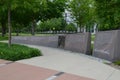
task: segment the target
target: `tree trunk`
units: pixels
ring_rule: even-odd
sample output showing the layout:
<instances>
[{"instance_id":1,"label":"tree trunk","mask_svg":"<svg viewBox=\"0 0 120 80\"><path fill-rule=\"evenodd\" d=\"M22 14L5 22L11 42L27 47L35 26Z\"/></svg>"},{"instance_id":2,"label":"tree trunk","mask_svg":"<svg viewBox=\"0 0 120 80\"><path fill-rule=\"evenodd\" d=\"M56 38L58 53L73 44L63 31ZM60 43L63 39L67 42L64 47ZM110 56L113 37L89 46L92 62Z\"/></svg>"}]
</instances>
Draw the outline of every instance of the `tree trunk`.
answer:
<instances>
[{"instance_id":1,"label":"tree trunk","mask_svg":"<svg viewBox=\"0 0 120 80\"><path fill-rule=\"evenodd\" d=\"M34 37L35 34L35 29L36 21L34 19L32 23L31 33Z\"/></svg>"},{"instance_id":2,"label":"tree trunk","mask_svg":"<svg viewBox=\"0 0 120 80\"><path fill-rule=\"evenodd\" d=\"M10 3L8 6L8 36L9 38L8 47L11 47L11 12Z\"/></svg>"},{"instance_id":3,"label":"tree trunk","mask_svg":"<svg viewBox=\"0 0 120 80\"><path fill-rule=\"evenodd\" d=\"M80 26L80 33L82 33L82 26Z\"/></svg>"},{"instance_id":4,"label":"tree trunk","mask_svg":"<svg viewBox=\"0 0 120 80\"><path fill-rule=\"evenodd\" d=\"M1 23L2 27L2 37L4 37L6 33L6 24L5 23Z\"/></svg>"},{"instance_id":5,"label":"tree trunk","mask_svg":"<svg viewBox=\"0 0 120 80\"><path fill-rule=\"evenodd\" d=\"M19 29L16 29L16 36L19 36Z\"/></svg>"}]
</instances>

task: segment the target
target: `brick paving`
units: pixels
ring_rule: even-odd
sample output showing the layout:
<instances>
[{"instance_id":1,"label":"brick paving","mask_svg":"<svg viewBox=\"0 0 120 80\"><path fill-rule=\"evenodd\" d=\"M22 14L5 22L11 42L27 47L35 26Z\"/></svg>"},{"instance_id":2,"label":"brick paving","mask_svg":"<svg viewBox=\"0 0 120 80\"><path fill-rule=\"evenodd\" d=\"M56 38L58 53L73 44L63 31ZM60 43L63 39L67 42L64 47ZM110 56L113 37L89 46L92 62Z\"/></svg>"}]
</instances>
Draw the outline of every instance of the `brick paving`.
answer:
<instances>
[{"instance_id":1,"label":"brick paving","mask_svg":"<svg viewBox=\"0 0 120 80\"><path fill-rule=\"evenodd\" d=\"M4 60L0 59L0 64L5 64L10 62L12 61Z\"/></svg>"},{"instance_id":2,"label":"brick paving","mask_svg":"<svg viewBox=\"0 0 120 80\"><path fill-rule=\"evenodd\" d=\"M87 78L80 76L73 75L71 74L66 73L55 79L56 80L96 80L94 79Z\"/></svg>"},{"instance_id":3,"label":"brick paving","mask_svg":"<svg viewBox=\"0 0 120 80\"><path fill-rule=\"evenodd\" d=\"M52 70L40 67L38 67L34 66L21 63L13 62L14 63L7 64L2 67L0 67L0 80L48 80L49 77L51 77L60 72L58 71ZM54 79L49 79L50 80L94 80L92 79L91 79L83 77L70 74L64 73L65 74L60 74L62 75L58 76ZM3 63L5 64L7 61L7 63L11 61L1 60L0 58L0 64L4 64Z\"/></svg>"}]
</instances>

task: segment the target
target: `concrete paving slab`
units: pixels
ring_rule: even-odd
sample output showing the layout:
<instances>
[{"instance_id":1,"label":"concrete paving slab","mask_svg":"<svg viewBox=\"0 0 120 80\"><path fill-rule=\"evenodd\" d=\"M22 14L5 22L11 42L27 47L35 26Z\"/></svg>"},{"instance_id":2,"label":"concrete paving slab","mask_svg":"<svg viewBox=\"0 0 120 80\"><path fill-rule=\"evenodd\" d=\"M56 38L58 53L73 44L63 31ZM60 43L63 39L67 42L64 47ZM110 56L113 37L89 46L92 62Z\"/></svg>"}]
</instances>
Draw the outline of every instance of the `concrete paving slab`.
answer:
<instances>
[{"instance_id":1,"label":"concrete paving slab","mask_svg":"<svg viewBox=\"0 0 120 80\"><path fill-rule=\"evenodd\" d=\"M46 68L55 70L65 72L76 75L81 76L82 76L98 80L108 80L113 78L115 74L116 78L115 80L120 80L120 76L118 76L116 75L120 75L120 71L116 72L116 73L113 73L116 69L107 65L100 61L95 59L93 59L85 55L78 53L62 50L54 48L43 47L39 46L34 46L30 45L30 47L32 47L37 48L41 50L44 56L38 57L33 58L19 61L17 62L28 64L37 66ZM112 75L113 77L111 77Z\"/></svg>"},{"instance_id":2,"label":"concrete paving slab","mask_svg":"<svg viewBox=\"0 0 120 80\"><path fill-rule=\"evenodd\" d=\"M108 77L109 78L105 80L120 80L119 76L120 78L120 70L116 70L110 75L112 76Z\"/></svg>"},{"instance_id":3,"label":"concrete paving slab","mask_svg":"<svg viewBox=\"0 0 120 80\"><path fill-rule=\"evenodd\" d=\"M39 67L37 67L29 65L18 63L13 63L9 64L5 66L0 68L0 80L44 80L53 75L57 73L57 71L43 68Z\"/></svg>"},{"instance_id":4,"label":"concrete paving slab","mask_svg":"<svg viewBox=\"0 0 120 80\"><path fill-rule=\"evenodd\" d=\"M118 70L103 63L104 61L99 60L99 59L97 60L95 59L82 54L68 51L66 51L54 48L45 47L32 45L28 45L28 46L40 49L42 52L44 56L38 57L33 58L19 61L17 62L21 63L28 64L40 67L42 67L55 70L69 73L80 76L83 76L98 80L120 80L120 70ZM3 78L2 80L4 80ZM63 78L62 80L64 80Z\"/></svg>"}]
</instances>

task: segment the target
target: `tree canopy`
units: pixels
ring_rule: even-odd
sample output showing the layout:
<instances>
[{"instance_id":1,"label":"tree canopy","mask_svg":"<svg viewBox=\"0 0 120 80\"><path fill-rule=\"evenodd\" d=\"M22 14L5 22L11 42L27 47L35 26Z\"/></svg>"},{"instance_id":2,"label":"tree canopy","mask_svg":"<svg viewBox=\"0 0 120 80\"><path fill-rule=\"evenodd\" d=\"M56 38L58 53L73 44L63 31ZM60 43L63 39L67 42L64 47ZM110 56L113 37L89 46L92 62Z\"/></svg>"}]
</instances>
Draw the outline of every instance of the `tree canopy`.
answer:
<instances>
[{"instance_id":1,"label":"tree canopy","mask_svg":"<svg viewBox=\"0 0 120 80\"><path fill-rule=\"evenodd\" d=\"M30 24L32 24L32 34L34 34L35 26L36 22L39 20L43 21L49 19L57 17L57 18L62 16L62 12L64 12L65 6L65 4L66 0L0 0L0 23L3 24L5 24L1 26L3 27L1 28L5 28L5 26L3 26L7 24L8 24L9 38L9 43L11 43L11 25L15 24L13 25L15 25L28 26Z\"/></svg>"},{"instance_id":2,"label":"tree canopy","mask_svg":"<svg viewBox=\"0 0 120 80\"><path fill-rule=\"evenodd\" d=\"M94 1L92 0L72 0L70 3L70 9L74 18L75 18L75 21L79 26L81 28L85 26L90 26L88 25L94 24L94 18L95 14L94 16L94 10L95 6L94 5Z\"/></svg>"},{"instance_id":3,"label":"tree canopy","mask_svg":"<svg viewBox=\"0 0 120 80\"><path fill-rule=\"evenodd\" d=\"M95 0L96 4L96 12L98 19L99 26L99 30L111 30L120 28L120 0Z\"/></svg>"}]
</instances>

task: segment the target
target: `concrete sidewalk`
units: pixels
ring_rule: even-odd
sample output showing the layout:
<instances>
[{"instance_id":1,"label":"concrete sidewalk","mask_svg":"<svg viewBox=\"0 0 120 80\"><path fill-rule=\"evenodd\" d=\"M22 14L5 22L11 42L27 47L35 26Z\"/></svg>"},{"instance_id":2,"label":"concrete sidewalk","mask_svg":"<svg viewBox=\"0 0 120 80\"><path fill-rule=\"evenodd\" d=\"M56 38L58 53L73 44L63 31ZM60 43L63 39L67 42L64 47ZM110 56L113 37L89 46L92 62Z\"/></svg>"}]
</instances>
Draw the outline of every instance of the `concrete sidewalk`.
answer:
<instances>
[{"instance_id":1,"label":"concrete sidewalk","mask_svg":"<svg viewBox=\"0 0 120 80\"><path fill-rule=\"evenodd\" d=\"M28 46L40 49L42 52L44 56L37 57L29 59L21 60L22 61L18 61L16 62L32 65L39 67L42 67L50 69L55 70L62 72L65 72L73 74L80 76L82 76L98 80L120 80L120 70L118 70L107 65L103 63L104 61L99 59L88 56L83 54L67 51L59 49L46 47L30 45L28 45Z\"/></svg>"}]
</instances>

